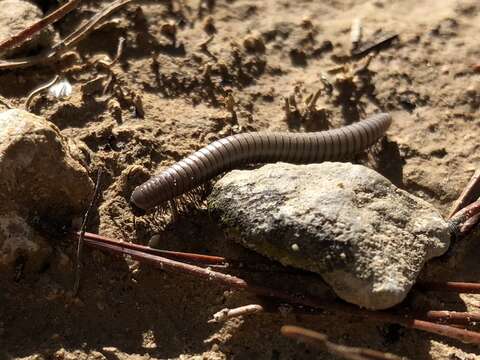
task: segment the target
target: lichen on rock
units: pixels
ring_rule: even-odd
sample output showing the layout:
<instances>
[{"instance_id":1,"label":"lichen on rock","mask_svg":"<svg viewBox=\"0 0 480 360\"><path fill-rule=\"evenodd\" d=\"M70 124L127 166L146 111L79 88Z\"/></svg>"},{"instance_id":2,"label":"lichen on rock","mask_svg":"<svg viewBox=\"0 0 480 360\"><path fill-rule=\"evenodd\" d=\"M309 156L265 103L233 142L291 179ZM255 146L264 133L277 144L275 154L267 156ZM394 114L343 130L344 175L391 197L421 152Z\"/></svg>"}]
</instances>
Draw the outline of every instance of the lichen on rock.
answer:
<instances>
[{"instance_id":1,"label":"lichen on rock","mask_svg":"<svg viewBox=\"0 0 480 360\"><path fill-rule=\"evenodd\" d=\"M396 187L387 179L369 168L359 165L326 162L321 164L297 165L279 163L266 165L256 170L234 170L217 182L208 200L210 209L214 215L218 216L230 236L247 247L284 264L293 266L320 274L339 296L345 300L370 309L383 309L396 305L403 300L414 283L425 262L433 257L442 255L448 248L450 239L447 224L436 209L426 202Z\"/></svg>"}]
</instances>

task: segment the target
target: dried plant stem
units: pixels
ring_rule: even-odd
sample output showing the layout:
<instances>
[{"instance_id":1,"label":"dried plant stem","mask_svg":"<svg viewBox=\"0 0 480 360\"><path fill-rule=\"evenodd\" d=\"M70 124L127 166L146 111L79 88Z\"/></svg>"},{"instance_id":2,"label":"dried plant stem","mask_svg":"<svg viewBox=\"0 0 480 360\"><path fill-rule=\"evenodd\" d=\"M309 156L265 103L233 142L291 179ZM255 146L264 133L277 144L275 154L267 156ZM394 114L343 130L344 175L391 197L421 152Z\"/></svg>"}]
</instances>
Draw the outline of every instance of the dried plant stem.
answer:
<instances>
[{"instance_id":1,"label":"dried plant stem","mask_svg":"<svg viewBox=\"0 0 480 360\"><path fill-rule=\"evenodd\" d=\"M423 313L419 313L418 317L424 318L432 321L449 324L466 325L470 325L475 323L480 322L480 312L461 312L441 310L430 310Z\"/></svg>"},{"instance_id":2,"label":"dried plant stem","mask_svg":"<svg viewBox=\"0 0 480 360\"><path fill-rule=\"evenodd\" d=\"M25 109L28 110L29 110L31 102L36 95L47 89L53 85L58 81L59 77L59 75L56 75L54 78L47 83L40 86L34 90L29 94L25 103Z\"/></svg>"},{"instance_id":3,"label":"dried plant stem","mask_svg":"<svg viewBox=\"0 0 480 360\"><path fill-rule=\"evenodd\" d=\"M477 199L480 195L480 169L477 169L467 185L459 197L454 204L449 214L448 219L452 218L455 214L466 206L470 204Z\"/></svg>"},{"instance_id":4,"label":"dried plant stem","mask_svg":"<svg viewBox=\"0 0 480 360\"><path fill-rule=\"evenodd\" d=\"M265 305L249 305L231 309L225 308L213 315L213 319L209 320L209 322L223 322L231 318L246 315L258 313L287 314L289 313L299 315L314 317L325 316L325 314L314 309L310 308L292 307L282 311L281 306L273 306L270 304ZM468 326L480 322L480 313L470 312L461 312L442 310L430 310L423 312L414 312L413 316L411 312L400 314L396 314L405 317L413 317L417 318L442 324Z\"/></svg>"},{"instance_id":5,"label":"dried plant stem","mask_svg":"<svg viewBox=\"0 0 480 360\"><path fill-rule=\"evenodd\" d=\"M229 319L237 317L242 316L260 313L265 311L262 305L256 304L251 304L232 309L226 308L221 310L213 315L213 318L208 321L210 323L218 323L227 321Z\"/></svg>"},{"instance_id":6,"label":"dried plant stem","mask_svg":"<svg viewBox=\"0 0 480 360\"><path fill-rule=\"evenodd\" d=\"M268 304L262 305L254 304L231 309L225 308L214 314L212 319L208 321L209 323L216 322L224 322L229 319L240 316L261 313L284 314L290 313L292 314L308 316L324 316L326 315L311 308L292 307L284 310L279 306ZM480 322L480 313L472 312L461 312L442 310L429 310L424 312L415 312L414 317L438 323L463 326L470 325ZM412 313L403 313L402 317L412 317Z\"/></svg>"},{"instance_id":7,"label":"dried plant stem","mask_svg":"<svg viewBox=\"0 0 480 360\"><path fill-rule=\"evenodd\" d=\"M99 195L100 186L102 173L101 168L97 174L97 178L95 187L90 204L85 213L81 227L77 245L76 260L75 283L74 281L73 293L75 297L78 292L80 284L82 263L81 260L84 240L87 224L88 226L89 217L94 205L96 202Z\"/></svg>"},{"instance_id":8,"label":"dried plant stem","mask_svg":"<svg viewBox=\"0 0 480 360\"><path fill-rule=\"evenodd\" d=\"M226 265L226 259L222 257L190 253L171 251L155 249L148 246L126 242L121 242L113 240L103 236L91 233L85 232L83 237L87 240L93 240L126 248L136 250L155 255L159 255L168 258L209 265ZM76 236L80 236L80 232L76 232Z\"/></svg>"},{"instance_id":9,"label":"dried plant stem","mask_svg":"<svg viewBox=\"0 0 480 360\"><path fill-rule=\"evenodd\" d=\"M113 60L107 62L102 60L97 61L97 64L100 64L106 68L110 70L118 61L120 58L122 56L125 42L125 38L124 37L120 37L118 41L117 49L116 54Z\"/></svg>"},{"instance_id":10,"label":"dried plant stem","mask_svg":"<svg viewBox=\"0 0 480 360\"><path fill-rule=\"evenodd\" d=\"M456 213L453 217L449 219L449 225L453 236L458 238L464 236L476 225L477 225L480 219L480 200L478 200L468 205Z\"/></svg>"},{"instance_id":11,"label":"dried plant stem","mask_svg":"<svg viewBox=\"0 0 480 360\"><path fill-rule=\"evenodd\" d=\"M286 314L292 314L312 317L325 316L325 314L313 308L297 307L291 307L282 309L282 306L278 306L266 303L265 305L248 305L233 309L225 308L213 315L213 318L207 322L224 322L230 318L258 313L268 313L285 315ZM429 310L422 312L414 312L413 316L411 312L400 314L396 314L405 317L412 317L443 324L467 326L469 325L473 325L480 322L480 313L472 312L461 312L442 310Z\"/></svg>"},{"instance_id":12,"label":"dried plant stem","mask_svg":"<svg viewBox=\"0 0 480 360\"><path fill-rule=\"evenodd\" d=\"M421 282L416 284L416 287L422 290L428 291L449 292L461 293L472 294L480 294L480 283L460 282Z\"/></svg>"},{"instance_id":13,"label":"dried plant stem","mask_svg":"<svg viewBox=\"0 0 480 360\"><path fill-rule=\"evenodd\" d=\"M58 44L53 47L53 49L66 47L71 48L88 35L91 31L95 30L98 25L108 17L112 14L117 11L122 7L130 3L139 0L117 0L105 9L100 11L91 19L69 35Z\"/></svg>"},{"instance_id":14,"label":"dried plant stem","mask_svg":"<svg viewBox=\"0 0 480 360\"><path fill-rule=\"evenodd\" d=\"M370 53L370 52L377 51L381 49L390 45L393 41L399 37L399 35L397 34L389 34L374 42L370 44L366 44L352 51L352 56L358 58L358 57L362 57Z\"/></svg>"},{"instance_id":15,"label":"dried plant stem","mask_svg":"<svg viewBox=\"0 0 480 360\"><path fill-rule=\"evenodd\" d=\"M51 24L61 19L67 14L73 10L80 4L80 0L71 0L60 7L48 15L44 17L37 22L27 28L12 36L4 41L0 43L0 53L2 53L9 49L17 46L24 42Z\"/></svg>"},{"instance_id":16,"label":"dried plant stem","mask_svg":"<svg viewBox=\"0 0 480 360\"><path fill-rule=\"evenodd\" d=\"M345 314L376 322L393 323L412 329L422 330L428 332L458 340L463 342L480 344L480 334L478 333L446 325L433 323L426 321L379 311L378 312L363 310L357 308L346 304L336 304L328 302L318 298L301 295L296 295L280 290L270 288L263 286L253 285L241 278L221 273L211 270L135 250L126 248L118 245L110 244L93 240L89 240L90 245L102 250L106 250L118 255L128 255L137 260L168 272L188 275L214 283L232 288L244 290L262 296L276 298L293 304L306 306L331 312L338 314Z\"/></svg>"},{"instance_id":17,"label":"dried plant stem","mask_svg":"<svg viewBox=\"0 0 480 360\"><path fill-rule=\"evenodd\" d=\"M49 62L59 58L62 55L74 47L92 31L96 29L102 21L125 5L138 0L117 0L105 9L101 11L85 24L80 26L80 27L64 39L45 52L36 56L0 61L0 70L5 69L11 69L26 68L35 65Z\"/></svg>"},{"instance_id":18,"label":"dried plant stem","mask_svg":"<svg viewBox=\"0 0 480 360\"><path fill-rule=\"evenodd\" d=\"M360 46L362 38L362 19L360 18L355 18L352 23L350 35L351 39L352 48L352 52L356 50Z\"/></svg>"},{"instance_id":19,"label":"dried plant stem","mask_svg":"<svg viewBox=\"0 0 480 360\"><path fill-rule=\"evenodd\" d=\"M236 260L219 256L206 255L202 254L162 250L143 245L127 242L114 240L101 235L85 232L85 239L89 239L93 240L121 246L127 248L165 257L171 259L202 265L218 266L239 269L251 272L272 272L286 274L291 274L309 276L313 277L316 275L309 273L304 273L300 270L294 269L280 269L272 270L270 267L266 268L256 263ZM74 232L75 237L79 235L79 232Z\"/></svg>"},{"instance_id":20,"label":"dried plant stem","mask_svg":"<svg viewBox=\"0 0 480 360\"><path fill-rule=\"evenodd\" d=\"M332 354L348 360L399 360L403 359L396 355L392 354L364 348L353 347L337 344L329 341L327 335L301 327L289 325L286 325L281 328L282 335L289 337L320 348Z\"/></svg>"}]
</instances>

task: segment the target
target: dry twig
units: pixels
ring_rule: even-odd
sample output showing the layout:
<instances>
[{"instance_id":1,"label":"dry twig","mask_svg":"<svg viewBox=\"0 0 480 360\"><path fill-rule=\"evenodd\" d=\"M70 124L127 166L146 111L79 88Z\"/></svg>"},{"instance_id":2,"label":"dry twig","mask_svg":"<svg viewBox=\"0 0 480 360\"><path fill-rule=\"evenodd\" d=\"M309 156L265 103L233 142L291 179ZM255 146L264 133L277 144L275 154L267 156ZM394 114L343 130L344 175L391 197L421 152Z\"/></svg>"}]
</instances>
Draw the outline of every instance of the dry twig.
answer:
<instances>
[{"instance_id":1,"label":"dry twig","mask_svg":"<svg viewBox=\"0 0 480 360\"><path fill-rule=\"evenodd\" d=\"M76 8L79 4L81 0L71 0L60 7L48 15L44 17L37 22L27 28L12 36L4 41L0 43L0 53L4 52L9 49L19 45L36 34L46 27L62 18L67 14Z\"/></svg>"},{"instance_id":2,"label":"dry twig","mask_svg":"<svg viewBox=\"0 0 480 360\"><path fill-rule=\"evenodd\" d=\"M74 47L90 33L97 28L102 21L125 5L138 0L117 0L105 9L101 11L85 24L81 26L64 39L45 52L35 56L9 60L0 61L0 70L11 69L25 68L55 60Z\"/></svg>"},{"instance_id":3,"label":"dry twig","mask_svg":"<svg viewBox=\"0 0 480 360\"><path fill-rule=\"evenodd\" d=\"M339 357L350 360L399 360L403 359L396 355L392 354L364 348L353 347L337 344L329 341L327 335L301 327L289 325L286 325L281 328L282 335L292 338L317 347Z\"/></svg>"},{"instance_id":4,"label":"dry twig","mask_svg":"<svg viewBox=\"0 0 480 360\"><path fill-rule=\"evenodd\" d=\"M231 309L227 308L221 310L213 315L213 318L208 321L208 323L218 323L227 321L229 319L241 316L249 315L264 312L263 306L256 304L252 304L248 305L235 308Z\"/></svg>"},{"instance_id":5,"label":"dry twig","mask_svg":"<svg viewBox=\"0 0 480 360\"><path fill-rule=\"evenodd\" d=\"M203 53L215 60L216 62L217 58L214 54L212 54L207 46L214 40L215 36L213 35L212 35L206 40L201 42L198 46L199 50Z\"/></svg>"},{"instance_id":6,"label":"dry twig","mask_svg":"<svg viewBox=\"0 0 480 360\"><path fill-rule=\"evenodd\" d=\"M276 298L292 304L305 306L338 314L342 314L361 318L368 321L388 323L394 323L408 328L420 330L447 337L464 342L471 343L480 344L480 334L467 330L450 326L417 319L407 316L397 315L387 312L362 310L350 305L342 304L329 303L321 299L304 295L296 295L280 290L258 285L253 285L241 278L173 260L116 245L93 240L89 240L89 245L93 246L99 249L106 250L118 255L128 255L137 260L169 272L188 275L214 283L232 288L244 290L262 296Z\"/></svg>"},{"instance_id":7,"label":"dry twig","mask_svg":"<svg viewBox=\"0 0 480 360\"><path fill-rule=\"evenodd\" d=\"M266 306L254 304L232 309L226 308L214 314L212 319L208 321L209 323L220 322L224 322L229 319L240 316L261 313L268 313L284 315L288 313L307 316L323 316L326 315L311 308L289 307L286 310L284 306L273 306L270 304ZM460 325L464 326L473 325L480 322L480 313L470 312L461 312L441 310L430 310L423 312L415 312L415 317L443 324ZM412 316L412 313L403 313L403 316L407 317Z\"/></svg>"},{"instance_id":8,"label":"dry twig","mask_svg":"<svg viewBox=\"0 0 480 360\"><path fill-rule=\"evenodd\" d=\"M189 253L155 249L148 246L126 242L121 242L109 239L103 236L87 232L85 232L84 235L85 242L93 245L95 241L99 241L108 244L114 245L155 255L163 256L167 258L186 261L193 263L198 263L206 265L226 265L226 259L222 257ZM80 236L81 232L75 232L75 236ZM87 242L91 240L94 242Z\"/></svg>"},{"instance_id":9,"label":"dry twig","mask_svg":"<svg viewBox=\"0 0 480 360\"><path fill-rule=\"evenodd\" d=\"M391 34L385 36L374 42L370 44L367 44L352 51L352 56L355 57L362 57L370 53L371 52L379 50L390 45L394 40L398 38L399 34Z\"/></svg>"},{"instance_id":10,"label":"dry twig","mask_svg":"<svg viewBox=\"0 0 480 360\"><path fill-rule=\"evenodd\" d=\"M271 270L270 267L266 268L256 263L251 262L239 261L234 259L218 256L172 251L158 249L147 246L121 241L113 240L100 235L86 232L85 235L85 243L94 246L94 243L98 241L127 248L165 257L170 259L182 261L199 265L203 265L227 268L234 268L252 272L270 272L290 274L298 274L303 273L299 270L292 269L278 270ZM79 232L73 234L79 237ZM88 242L88 240L92 240L92 242Z\"/></svg>"},{"instance_id":11,"label":"dry twig","mask_svg":"<svg viewBox=\"0 0 480 360\"><path fill-rule=\"evenodd\" d=\"M88 224L90 214L98 198L99 194L102 172L100 168L97 174L97 178L95 187L93 195L90 204L85 213L81 227L77 245L76 260L76 266L75 279L73 291L73 295L76 296L78 292L80 284L81 276L81 259L86 228Z\"/></svg>"},{"instance_id":12,"label":"dry twig","mask_svg":"<svg viewBox=\"0 0 480 360\"><path fill-rule=\"evenodd\" d=\"M455 214L466 206L470 204L477 199L480 193L480 169L477 169L467 185L459 197L455 202L450 212L448 219L452 218Z\"/></svg>"},{"instance_id":13,"label":"dry twig","mask_svg":"<svg viewBox=\"0 0 480 360\"><path fill-rule=\"evenodd\" d=\"M449 219L449 225L453 236L457 237L456 238L464 236L475 226L477 225L480 219L480 199L459 210L454 216Z\"/></svg>"},{"instance_id":14,"label":"dry twig","mask_svg":"<svg viewBox=\"0 0 480 360\"><path fill-rule=\"evenodd\" d=\"M461 312L441 310L430 310L424 313L419 313L418 316L426 319L440 323L448 324L465 325L471 325L480 322L480 312Z\"/></svg>"},{"instance_id":15,"label":"dry twig","mask_svg":"<svg viewBox=\"0 0 480 360\"><path fill-rule=\"evenodd\" d=\"M416 284L416 287L426 291L451 292L457 293L474 294L480 294L480 283L462 282L421 282Z\"/></svg>"}]
</instances>

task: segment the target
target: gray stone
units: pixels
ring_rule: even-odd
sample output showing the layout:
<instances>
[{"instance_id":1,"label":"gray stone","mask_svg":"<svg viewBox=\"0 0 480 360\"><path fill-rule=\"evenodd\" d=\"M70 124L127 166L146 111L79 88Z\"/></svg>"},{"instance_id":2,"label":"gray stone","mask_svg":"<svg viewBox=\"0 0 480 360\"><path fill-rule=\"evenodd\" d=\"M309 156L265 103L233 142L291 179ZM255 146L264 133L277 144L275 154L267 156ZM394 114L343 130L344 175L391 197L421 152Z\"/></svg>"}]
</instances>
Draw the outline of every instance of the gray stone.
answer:
<instances>
[{"instance_id":1,"label":"gray stone","mask_svg":"<svg viewBox=\"0 0 480 360\"><path fill-rule=\"evenodd\" d=\"M322 164L298 165L280 163L266 165L256 170L232 171L217 182L208 200L209 210L218 217L230 236L247 247L281 263L318 273L331 286L338 296L349 302L371 309L383 309L396 305L404 299L426 261L442 254L448 249L450 238L447 224L436 209L424 201L397 188L388 180L374 171L361 165L327 162Z\"/></svg>"},{"instance_id":2,"label":"gray stone","mask_svg":"<svg viewBox=\"0 0 480 360\"><path fill-rule=\"evenodd\" d=\"M27 259L27 266L33 270L41 266L42 260L50 251L47 243L30 225L32 221L44 218L48 218L65 221L75 215L84 212L93 191L93 184L86 170L75 158L76 151L72 143L62 136L58 128L44 119L22 110L13 109L0 113L0 186L1 190L0 195L0 267L12 265L20 255Z\"/></svg>"},{"instance_id":3,"label":"gray stone","mask_svg":"<svg viewBox=\"0 0 480 360\"><path fill-rule=\"evenodd\" d=\"M41 10L31 2L22 0L0 0L0 5L2 16L0 16L0 43L7 39L25 29L42 18L44 16ZM55 38L56 34L52 26L48 26L30 40L16 48L8 50L4 55L8 57L24 55L29 51L39 48L45 48L51 46Z\"/></svg>"}]
</instances>

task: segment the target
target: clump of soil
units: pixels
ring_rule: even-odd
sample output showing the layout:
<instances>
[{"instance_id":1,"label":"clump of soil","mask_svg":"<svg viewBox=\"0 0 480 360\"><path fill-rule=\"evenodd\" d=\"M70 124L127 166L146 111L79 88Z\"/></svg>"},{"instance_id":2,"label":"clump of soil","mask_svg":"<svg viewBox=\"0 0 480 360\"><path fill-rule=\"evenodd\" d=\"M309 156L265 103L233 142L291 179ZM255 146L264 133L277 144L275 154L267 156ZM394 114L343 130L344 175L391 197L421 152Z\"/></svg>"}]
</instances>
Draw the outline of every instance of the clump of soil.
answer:
<instances>
[{"instance_id":1,"label":"clump of soil","mask_svg":"<svg viewBox=\"0 0 480 360\"><path fill-rule=\"evenodd\" d=\"M480 77L470 66L479 61L480 4L476 1L363 1L293 2L284 0L173 1L131 4L81 42L73 56L55 65L0 72L0 94L21 109L30 91L62 72L73 83L73 96L63 100L44 92L33 99L30 110L56 125L64 136L81 144L90 175L100 168L105 169L102 197L90 231L143 244L160 231L152 222L137 218L135 223L127 201L132 189L150 175L213 140L237 132L262 130L307 131L345 125L380 110L392 113L394 122L369 164L401 188L434 204L445 216L480 161L479 129ZM39 272L0 273L0 358L61 359L233 358L284 359L333 358L282 337L278 330L283 323L300 324L328 334L332 341L387 351L412 358L461 359L475 358L478 348L422 333L329 315L319 317L260 315L213 325L206 322L219 309L256 302L252 295L227 290L189 278L166 273L95 251L85 250L82 283L79 299L71 297L75 242L53 231L48 240L54 250L46 267ZM260 257L228 241L202 208L171 223L161 234L161 248L223 255L250 261L264 262ZM455 245L447 256L428 264L422 279L474 281L479 278L477 235ZM357 17L362 17L364 40L382 33L399 33L399 39L383 49L365 66L365 59L350 59L350 26ZM416 292L410 294L406 304L442 310L479 311L479 295L450 295ZM62 38L109 1L86 1L54 26ZM293 275L282 276L269 272L251 275L253 280L299 291L314 285L302 283ZM98 59L114 58L120 36L126 39L123 55L111 69L100 66ZM48 11L59 5L53 1L41 1L41 10ZM321 89L313 108L304 111L306 103Z\"/></svg>"}]
</instances>

